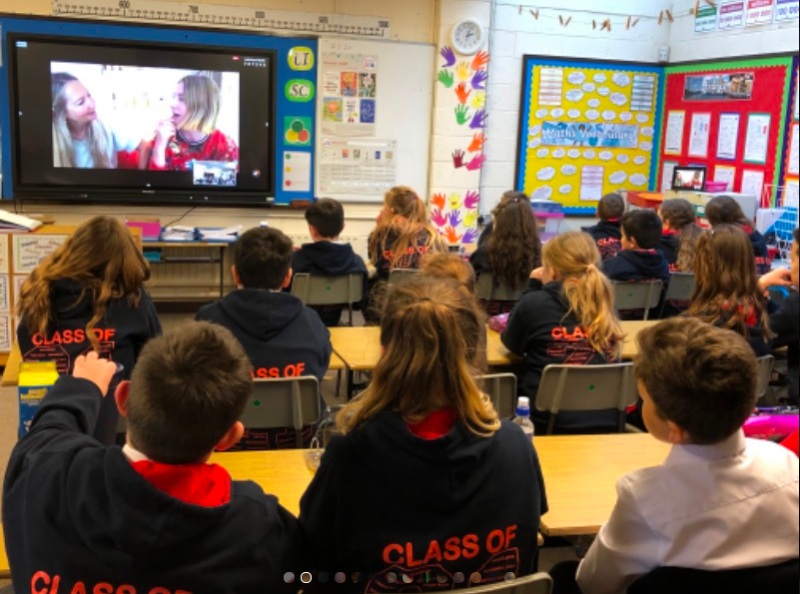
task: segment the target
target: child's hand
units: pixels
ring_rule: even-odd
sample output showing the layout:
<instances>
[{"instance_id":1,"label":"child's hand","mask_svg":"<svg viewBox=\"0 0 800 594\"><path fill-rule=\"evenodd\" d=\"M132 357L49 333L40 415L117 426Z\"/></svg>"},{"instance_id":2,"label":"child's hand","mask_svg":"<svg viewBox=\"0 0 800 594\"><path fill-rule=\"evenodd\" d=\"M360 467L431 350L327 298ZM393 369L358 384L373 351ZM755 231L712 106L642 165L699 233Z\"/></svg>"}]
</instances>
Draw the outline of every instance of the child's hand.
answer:
<instances>
[{"instance_id":1,"label":"child's hand","mask_svg":"<svg viewBox=\"0 0 800 594\"><path fill-rule=\"evenodd\" d=\"M87 355L78 357L75 362L73 373L73 377L88 380L95 384L105 397L112 379L117 370L116 364L106 359L101 359L96 352L91 352Z\"/></svg>"},{"instance_id":2,"label":"child's hand","mask_svg":"<svg viewBox=\"0 0 800 594\"><path fill-rule=\"evenodd\" d=\"M760 289L765 292L774 287L785 287L787 288L792 286L791 272L789 269L779 268L761 277L759 281Z\"/></svg>"}]
</instances>

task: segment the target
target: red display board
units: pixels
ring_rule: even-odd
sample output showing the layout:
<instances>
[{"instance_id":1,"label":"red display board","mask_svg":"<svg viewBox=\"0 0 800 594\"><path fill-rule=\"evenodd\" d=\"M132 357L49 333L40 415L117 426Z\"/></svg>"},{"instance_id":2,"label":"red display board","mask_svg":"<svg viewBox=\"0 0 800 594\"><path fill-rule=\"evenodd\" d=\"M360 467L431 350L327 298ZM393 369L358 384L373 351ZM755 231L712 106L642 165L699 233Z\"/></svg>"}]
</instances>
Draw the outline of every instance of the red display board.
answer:
<instances>
[{"instance_id":1,"label":"red display board","mask_svg":"<svg viewBox=\"0 0 800 594\"><path fill-rule=\"evenodd\" d=\"M793 57L758 59L667 68L664 110L659 158L658 190L669 189L671 181L670 170L676 166L707 166L709 180L725 179L731 183L727 190L733 192L751 191L761 183L762 206L769 206L774 199L773 188L781 179L787 107L789 101L793 70ZM681 117L684 123L681 131Z\"/></svg>"}]
</instances>

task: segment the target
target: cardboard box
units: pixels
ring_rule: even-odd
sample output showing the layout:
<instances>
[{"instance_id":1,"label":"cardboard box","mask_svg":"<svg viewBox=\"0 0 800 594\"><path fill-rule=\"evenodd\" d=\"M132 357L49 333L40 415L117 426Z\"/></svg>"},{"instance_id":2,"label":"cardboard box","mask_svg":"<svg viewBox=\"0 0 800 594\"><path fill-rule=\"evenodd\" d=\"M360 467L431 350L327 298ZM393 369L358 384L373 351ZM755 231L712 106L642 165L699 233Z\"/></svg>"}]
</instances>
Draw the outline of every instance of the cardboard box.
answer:
<instances>
[{"instance_id":1,"label":"cardboard box","mask_svg":"<svg viewBox=\"0 0 800 594\"><path fill-rule=\"evenodd\" d=\"M59 376L55 362L38 362L34 363L21 363L20 367L18 388L19 404L19 438L23 437L29 431L31 423L37 412L42 400L58 379Z\"/></svg>"}]
</instances>

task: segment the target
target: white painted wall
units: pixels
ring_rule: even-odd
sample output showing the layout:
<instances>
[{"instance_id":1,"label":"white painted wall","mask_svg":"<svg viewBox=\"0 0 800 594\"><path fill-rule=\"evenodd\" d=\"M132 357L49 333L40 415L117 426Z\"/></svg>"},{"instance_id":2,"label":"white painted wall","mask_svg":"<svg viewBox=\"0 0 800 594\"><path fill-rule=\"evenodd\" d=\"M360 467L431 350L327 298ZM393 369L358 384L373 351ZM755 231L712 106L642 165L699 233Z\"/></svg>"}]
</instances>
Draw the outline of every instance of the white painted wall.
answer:
<instances>
[{"instance_id":1,"label":"white painted wall","mask_svg":"<svg viewBox=\"0 0 800 594\"><path fill-rule=\"evenodd\" d=\"M797 53L800 47L799 21L795 20L781 24L702 34L694 34L694 17L688 13L695 7L695 0L675 0L676 21L671 28L670 44L672 48L672 62L682 62L756 55L783 53Z\"/></svg>"}]
</instances>

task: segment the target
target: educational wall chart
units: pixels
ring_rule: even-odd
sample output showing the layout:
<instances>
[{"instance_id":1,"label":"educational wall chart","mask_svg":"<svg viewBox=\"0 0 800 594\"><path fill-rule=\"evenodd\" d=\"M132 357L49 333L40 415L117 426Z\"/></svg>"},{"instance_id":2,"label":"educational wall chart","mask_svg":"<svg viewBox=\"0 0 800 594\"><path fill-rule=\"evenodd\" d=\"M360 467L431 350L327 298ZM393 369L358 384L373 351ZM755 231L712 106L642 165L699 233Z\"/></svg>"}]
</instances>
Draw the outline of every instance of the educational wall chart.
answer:
<instances>
[{"instance_id":1,"label":"educational wall chart","mask_svg":"<svg viewBox=\"0 0 800 594\"><path fill-rule=\"evenodd\" d=\"M323 105L321 128L323 136L350 137L365 137L374 136L376 132L377 91L379 82L378 75L378 60L377 56L335 52L321 54L321 90Z\"/></svg>"},{"instance_id":2,"label":"educational wall chart","mask_svg":"<svg viewBox=\"0 0 800 594\"><path fill-rule=\"evenodd\" d=\"M562 203L566 214L593 214L598 201L603 195L619 189L648 190L655 186L653 150L659 143L661 107L662 68L642 65L565 61L528 57L525 64L525 93L522 114L517 189L526 192L534 199L550 199Z\"/></svg>"},{"instance_id":3,"label":"educational wall chart","mask_svg":"<svg viewBox=\"0 0 800 594\"><path fill-rule=\"evenodd\" d=\"M770 205L775 197L774 187L781 178L781 152L786 131L785 121L792 82L793 58L786 57L668 67L665 76L664 108L665 116L662 120L664 140L658 149L660 190L671 189L671 171L676 166L707 166L709 180L724 182L731 192L755 193L762 197L764 206Z\"/></svg>"},{"instance_id":4,"label":"educational wall chart","mask_svg":"<svg viewBox=\"0 0 800 594\"><path fill-rule=\"evenodd\" d=\"M698 3L694 9L695 23L694 30L696 34L705 34L717 31L733 31L745 28L769 26L775 23L782 23L800 18L800 0L723 0L719 2L703 1Z\"/></svg>"},{"instance_id":5,"label":"educational wall chart","mask_svg":"<svg viewBox=\"0 0 800 594\"><path fill-rule=\"evenodd\" d=\"M397 142L391 140L339 139L335 140L325 139L322 144L320 156L320 192L325 195L353 194L358 195L383 195L389 190L397 185Z\"/></svg>"}]
</instances>

